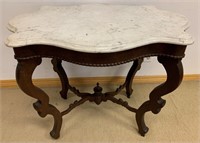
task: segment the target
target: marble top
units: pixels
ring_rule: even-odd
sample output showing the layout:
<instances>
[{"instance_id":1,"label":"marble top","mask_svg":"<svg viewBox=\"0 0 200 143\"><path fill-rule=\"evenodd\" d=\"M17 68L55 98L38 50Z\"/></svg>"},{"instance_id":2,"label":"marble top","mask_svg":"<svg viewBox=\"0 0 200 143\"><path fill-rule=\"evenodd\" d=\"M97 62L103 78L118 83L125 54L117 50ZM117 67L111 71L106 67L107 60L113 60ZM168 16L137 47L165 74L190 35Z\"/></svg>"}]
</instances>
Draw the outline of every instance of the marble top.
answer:
<instances>
[{"instance_id":1,"label":"marble top","mask_svg":"<svg viewBox=\"0 0 200 143\"><path fill-rule=\"evenodd\" d=\"M12 47L14 48L22 46L38 44L52 45L67 49L84 52L97 53L115 52L130 49L149 44L158 43L168 43L182 45L188 45L193 43L193 40L189 34L184 31L189 27L187 19L182 15L160 10L152 6L117 5L93 4L87 4L85 5L57 6L47 6L41 7L39 11L38 11L17 16L8 22L8 29L13 32L7 39L5 43L8 47Z\"/></svg>"}]
</instances>

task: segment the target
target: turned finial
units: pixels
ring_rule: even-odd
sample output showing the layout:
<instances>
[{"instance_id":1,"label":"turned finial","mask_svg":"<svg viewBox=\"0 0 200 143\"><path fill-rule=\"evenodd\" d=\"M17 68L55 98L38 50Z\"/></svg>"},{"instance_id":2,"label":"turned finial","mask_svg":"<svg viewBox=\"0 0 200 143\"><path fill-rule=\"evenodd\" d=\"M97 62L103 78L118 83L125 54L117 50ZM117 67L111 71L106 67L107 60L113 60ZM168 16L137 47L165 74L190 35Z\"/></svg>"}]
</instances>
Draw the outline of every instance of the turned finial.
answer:
<instances>
[{"instance_id":1,"label":"turned finial","mask_svg":"<svg viewBox=\"0 0 200 143\"><path fill-rule=\"evenodd\" d=\"M101 93L102 91L102 87L100 87L98 81L96 87L94 87L94 92L97 93Z\"/></svg>"}]
</instances>

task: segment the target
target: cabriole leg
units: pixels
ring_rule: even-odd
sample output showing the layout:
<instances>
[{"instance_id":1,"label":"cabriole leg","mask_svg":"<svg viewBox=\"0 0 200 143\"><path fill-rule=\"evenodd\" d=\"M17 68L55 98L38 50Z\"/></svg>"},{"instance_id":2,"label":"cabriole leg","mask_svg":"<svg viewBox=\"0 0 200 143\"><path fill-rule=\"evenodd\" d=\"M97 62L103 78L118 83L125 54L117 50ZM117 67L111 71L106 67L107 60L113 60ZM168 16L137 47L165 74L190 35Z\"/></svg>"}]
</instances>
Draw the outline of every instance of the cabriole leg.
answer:
<instances>
[{"instance_id":1,"label":"cabriole leg","mask_svg":"<svg viewBox=\"0 0 200 143\"><path fill-rule=\"evenodd\" d=\"M34 107L38 113L41 117L45 117L48 114L52 115L54 119L54 126L51 132L50 133L53 138L58 138L60 134L60 131L62 123L62 118L61 114L58 110L57 108L52 105L49 104L49 98L47 94L44 91L33 85L32 80L32 75L35 69L41 62L41 58L32 58L34 59L18 60L18 63L16 73L16 79L19 86L26 94L38 100L38 101L33 104Z\"/></svg>"},{"instance_id":2,"label":"cabriole leg","mask_svg":"<svg viewBox=\"0 0 200 143\"><path fill-rule=\"evenodd\" d=\"M151 100L147 101L140 106L136 113L136 119L139 130L139 133L143 136L148 132L148 128L145 124L144 120L144 116L146 112L151 111L155 114L158 114L164 105L165 105L166 101L161 98L163 96L175 90L180 84L182 80L183 76L183 69L181 61L181 59L176 59L168 57L164 57L160 56L159 58L158 56L158 61L163 65L166 71L167 75L167 81L162 84L153 89L153 90L150 94L150 99Z\"/></svg>"},{"instance_id":3,"label":"cabriole leg","mask_svg":"<svg viewBox=\"0 0 200 143\"><path fill-rule=\"evenodd\" d=\"M141 65L143 61L143 59L139 59L134 61L132 66L127 75L125 83L126 89L126 94L128 98L130 98L130 94L131 95L133 91L132 86L132 82L136 73L141 67Z\"/></svg>"},{"instance_id":4,"label":"cabriole leg","mask_svg":"<svg viewBox=\"0 0 200 143\"><path fill-rule=\"evenodd\" d=\"M68 78L65 72L64 67L63 69L61 62L62 64L62 60L55 58L53 58L51 62L52 62L54 71L57 72L57 73L59 76L61 83L62 87L62 91L61 89L60 94L63 99L67 99L67 94L69 87L69 83Z\"/></svg>"}]
</instances>

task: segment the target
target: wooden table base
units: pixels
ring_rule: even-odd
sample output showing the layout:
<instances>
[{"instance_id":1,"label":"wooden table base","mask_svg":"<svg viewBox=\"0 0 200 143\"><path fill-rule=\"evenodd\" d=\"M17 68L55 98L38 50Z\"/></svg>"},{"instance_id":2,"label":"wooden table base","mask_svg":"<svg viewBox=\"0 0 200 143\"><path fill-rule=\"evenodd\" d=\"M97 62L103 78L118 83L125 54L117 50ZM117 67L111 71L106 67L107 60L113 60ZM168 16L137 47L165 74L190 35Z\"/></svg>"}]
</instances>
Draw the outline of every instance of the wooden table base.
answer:
<instances>
[{"instance_id":1,"label":"wooden table base","mask_svg":"<svg viewBox=\"0 0 200 143\"><path fill-rule=\"evenodd\" d=\"M115 91L103 93L101 87L99 83L94 87L94 93L82 93L77 89L69 84L68 78L63 68L61 63L63 59L71 62L78 63L79 61L79 52L65 50L65 57L62 57L61 53L57 47L58 53L54 52L44 54L46 46L43 46L43 52L40 47L37 49L35 45L34 48L31 46L24 48L25 47L15 49L15 57L18 61L18 64L16 72L16 76L17 82L20 88L28 95L38 100L33 104L35 109L41 117L45 117L48 114L52 115L54 119L54 125L52 130L50 133L51 136L56 139L60 137L60 131L62 124L62 116L68 114L71 110L87 101L94 102L98 105L102 102L105 102L109 100L126 108L130 111L136 113L136 119L139 130L139 133L143 136L148 132L148 128L145 123L144 118L145 113L149 111L155 114L159 113L161 109L165 104L165 100L161 98L163 96L171 92L177 88L182 81L183 73L183 69L182 65L181 60L184 55L185 48L183 47L172 45L168 45L168 50L162 48L166 46L165 44L160 44L163 46L155 45L152 47L159 49L156 53L150 53L153 51L151 47L152 45L149 46L149 54L144 54L145 52L148 53L148 50L143 50L144 47L140 47L140 49L135 49L131 51L127 51L120 57L121 53L112 53L112 60L106 56L110 54L102 54L82 53L83 54L96 55L89 57L87 62L87 56L85 61L83 61L85 65L104 66L116 65L115 63L121 64L131 60L134 61L133 64L128 73L125 81L123 85L119 86ZM163 65L166 71L167 75L167 81L153 89L149 96L149 100L145 102L137 109L129 106L127 102L120 99L114 98L122 89L126 89L126 95L129 99L132 92L132 81L136 73L140 68L144 57L148 55L153 55L158 57L158 61ZM52 62L54 71L58 73L62 84L62 89L60 94L63 99L67 99L68 90L72 91L75 94L81 98L75 101L65 110L61 112L54 106L49 103L49 97L44 91L37 87L33 85L32 80L32 75L35 69L41 62L43 57L52 57ZM103 62L97 57L101 55L103 59L107 57ZM134 53L131 58L130 52ZM128 60L126 59L129 54ZM52 46L47 48L53 48ZM135 56L134 54L138 55L140 56ZM78 58L74 59L74 56ZM58 54L59 52L60 56Z\"/></svg>"}]
</instances>

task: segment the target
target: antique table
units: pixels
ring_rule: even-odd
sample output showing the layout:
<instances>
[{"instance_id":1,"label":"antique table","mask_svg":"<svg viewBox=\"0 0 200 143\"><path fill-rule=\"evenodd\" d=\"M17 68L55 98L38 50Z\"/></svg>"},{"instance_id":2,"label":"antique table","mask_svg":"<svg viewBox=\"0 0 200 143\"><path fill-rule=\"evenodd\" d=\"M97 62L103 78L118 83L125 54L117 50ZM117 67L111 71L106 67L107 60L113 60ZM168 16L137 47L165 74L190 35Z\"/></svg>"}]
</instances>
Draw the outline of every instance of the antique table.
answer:
<instances>
[{"instance_id":1,"label":"antique table","mask_svg":"<svg viewBox=\"0 0 200 143\"><path fill-rule=\"evenodd\" d=\"M115 5L93 4L88 4L84 5L60 6L44 6L39 11L18 16L9 21L8 29L13 32L6 40L6 45L13 48L18 64L16 71L16 79L19 87L28 95L38 100L34 103L34 107L41 117L45 117L48 113L54 117L54 125L50 134L54 139L59 138L62 121L62 116L68 113L74 108L87 101L94 102L99 105L102 102L109 100L123 106L132 112L136 112L136 119L140 134L143 136L148 132L148 128L145 124L144 119L144 114L149 111L155 114L159 113L161 109L165 104L165 100L160 97L173 91L178 87L182 80L183 74L183 69L181 60L184 56L186 46L193 43L192 37L184 31L189 27L188 22L184 16L166 11L160 10L152 6ZM113 66L129 62L134 62L128 73L124 84L118 87L116 91L103 93L99 83L94 88L94 93L82 93L77 89L69 84L68 78L61 64L62 60L73 63L88 66ZM132 81L137 71L139 70L144 57L156 56L165 69L167 74L167 78L165 82L153 89L149 96L149 100L145 102L137 109L130 106L127 102L115 97L121 90L125 88L128 99L132 93ZM53 70L58 73L62 84L62 89L60 93L62 98L67 99L67 95L68 89L81 98L68 106L70 107L64 111L60 111L54 106L50 104L48 95L44 91L32 84L32 75L35 69L41 62L43 58L52 58Z\"/></svg>"}]
</instances>

